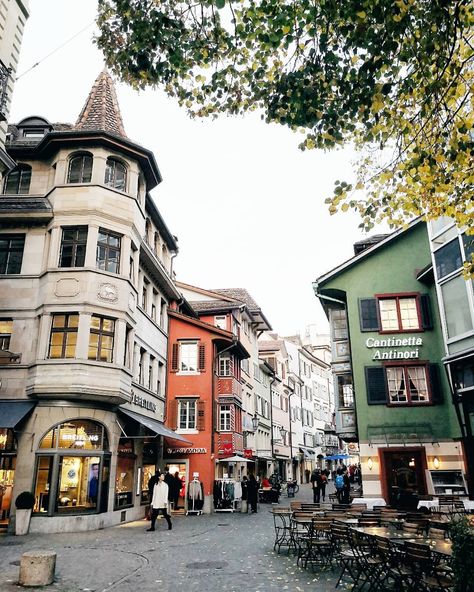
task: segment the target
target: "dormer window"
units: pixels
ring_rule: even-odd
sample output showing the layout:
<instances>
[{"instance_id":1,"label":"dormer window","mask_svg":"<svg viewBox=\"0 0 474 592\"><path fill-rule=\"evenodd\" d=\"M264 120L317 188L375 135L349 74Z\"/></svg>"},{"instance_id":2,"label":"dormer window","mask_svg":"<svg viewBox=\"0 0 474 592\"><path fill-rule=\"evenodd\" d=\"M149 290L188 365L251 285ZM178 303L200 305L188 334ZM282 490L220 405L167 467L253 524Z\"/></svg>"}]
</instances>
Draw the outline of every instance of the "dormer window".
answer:
<instances>
[{"instance_id":1,"label":"dormer window","mask_svg":"<svg viewBox=\"0 0 474 592\"><path fill-rule=\"evenodd\" d=\"M35 128L31 129L24 129L23 132L23 137L26 139L39 139L45 136L46 130L43 128L39 128L33 129Z\"/></svg>"},{"instance_id":2,"label":"dormer window","mask_svg":"<svg viewBox=\"0 0 474 592\"><path fill-rule=\"evenodd\" d=\"M106 164L105 179L104 181L106 185L115 189L125 192L126 190L127 171L125 165L121 162L117 160L112 158L108 158Z\"/></svg>"},{"instance_id":3,"label":"dormer window","mask_svg":"<svg viewBox=\"0 0 474 592\"><path fill-rule=\"evenodd\" d=\"M24 164L19 164L16 168L11 171L7 176L4 183L3 194L28 194L31 180L31 166Z\"/></svg>"},{"instance_id":4,"label":"dormer window","mask_svg":"<svg viewBox=\"0 0 474 592\"><path fill-rule=\"evenodd\" d=\"M74 156L70 159L68 172L67 183L91 183L92 174L93 159L90 154L79 154Z\"/></svg>"}]
</instances>

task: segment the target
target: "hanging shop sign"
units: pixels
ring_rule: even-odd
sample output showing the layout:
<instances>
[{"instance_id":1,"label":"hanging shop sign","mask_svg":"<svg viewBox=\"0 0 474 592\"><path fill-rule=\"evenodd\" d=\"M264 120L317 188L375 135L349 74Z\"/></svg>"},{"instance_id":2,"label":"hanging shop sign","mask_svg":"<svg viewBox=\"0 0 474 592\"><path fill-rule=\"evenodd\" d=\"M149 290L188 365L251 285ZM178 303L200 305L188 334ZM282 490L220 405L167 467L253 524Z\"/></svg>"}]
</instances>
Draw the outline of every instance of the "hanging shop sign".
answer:
<instances>
[{"instance_id":1,"label":"hanging shop sign","mask_svg":"<svg viewBox=\"0 0 474 592\"><path fill-rule=\"evenodd\" d=\"M384 360L407 359L419 359L419 347L423 345L423 339L419 337L409 337L401 338L389 337L381 339L370 337L365 342L366 348L374 350L372 360ZM398 348L406 348L408 347L413 348L409 350L401 350Z\"/></svg>"},{"instance_id":2,"label":"hanging shop sign","mask_svg":"<svg viewBox=\"0 0 474 592\"><path fill-rule=\"evenodd\" d=\"M234 443L232 434L218 434L218 455L229 455L234 454Z\"/></svg>"},{"instance_id":3,"label":"hanging shop sign","mask_svg":"<svg viewBox=\"0 0 474 592\"><path fill-rule=\"evenodd\" d=\"M130 403L139 407L144 408L153 412L156 412L157 406L154 402L148 400L141 396L137 394L132 390L131 393L131 399Z\"/></svg>"},{"instance_id":4,"label":"hanging shop sign","mask_svg":"<svg viewBox=\"0 0 474 592\"><path fill-rule=\"evenodd\" d=\"M167 453L170 454L206 454L208 449L204 448L186 448L182 447L184 448L167 448Z\"/></svg>"},{"instance_id":5,"label":"hanging shop sign","mask_svg":"<svg viewBox=\"0 0 474 592\"><path fill-rule=\"evenodd\" d=\"M243 452L244 458L251 459L253 458L253 449L244 449Z\"/></svg>"}]
</instances>

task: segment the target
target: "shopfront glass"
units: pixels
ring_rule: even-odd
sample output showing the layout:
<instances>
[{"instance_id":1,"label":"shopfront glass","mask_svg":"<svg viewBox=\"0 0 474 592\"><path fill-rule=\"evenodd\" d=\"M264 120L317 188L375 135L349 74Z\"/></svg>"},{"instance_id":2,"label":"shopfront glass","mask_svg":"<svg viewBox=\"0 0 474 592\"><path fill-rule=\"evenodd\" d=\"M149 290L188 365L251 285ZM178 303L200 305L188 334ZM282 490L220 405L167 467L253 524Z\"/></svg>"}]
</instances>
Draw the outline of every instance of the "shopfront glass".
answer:
<instances>
[{"instance_id":1,"label":"shopfront glass","mask_svg":"<svg viewBox=\"0 0 474 592\"><path fill-rule=\"evenodd\" d=\"M118 509L133 506L133 501L134 482L135 462L136 458L133 447L133 442L131 439L121 438L119 443L116 476L114 509Z\"/></svg>"},{"instance_id":2,"label":"shopfront glass","mask_svg":"<svg viewBox=\"0 0 474 592\"><path fill-rule=\"evenodd\" d=\"M16 458L16 445L13 430L0 428L0 524L8 522L11 506L14 481Z\"/></svg>"},{"instance_id":3,"label":"shopfront glass","mask_svg":"<svg viewBox=\"0 0 474 592\"><path fill-rule=\"evenodd\" d=\"M149 503L148 482L155 473L158 453L156 440L152 440L150 441L145 441L143 449L143 466L141 474L141 503L145 504Z\"/></svg>"},{"instance_id":4,"label":"shopfront glass","mask_svg":"<svg viewBox=\"0 0 474 592\"><path fill-rule=\"evenodd\" d=\"M99 423L89 420L72 420L53 427L42 439L37 456L35 476L35 501L34 512L42 514L63 514L94 513L107 510L107 497L110 461L110 456L106 451L108 446L104 427Z\"/></svg>"}]
</instances>

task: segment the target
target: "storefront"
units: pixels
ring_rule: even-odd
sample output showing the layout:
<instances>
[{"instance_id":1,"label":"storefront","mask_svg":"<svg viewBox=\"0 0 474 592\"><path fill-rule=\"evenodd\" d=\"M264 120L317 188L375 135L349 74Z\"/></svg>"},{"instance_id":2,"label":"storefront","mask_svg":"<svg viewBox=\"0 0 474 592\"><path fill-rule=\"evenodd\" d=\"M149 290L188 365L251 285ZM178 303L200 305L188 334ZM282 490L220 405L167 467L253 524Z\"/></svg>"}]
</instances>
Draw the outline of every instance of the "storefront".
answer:
<instances>
[{"instance_id":1,"label":"storefront","mask_svg":"<svg viewBox=\"0 0 474 592\"><path fill-rule=\"evenodd\" d=\"M0 530L6 530L10 519L10 515L13 505L13 491L15 480L15 472L17 460L17 430L21 429L23 423L33 410L35 403L28 401L5 401L0 401Z\"/></svg>"}]
</instances>

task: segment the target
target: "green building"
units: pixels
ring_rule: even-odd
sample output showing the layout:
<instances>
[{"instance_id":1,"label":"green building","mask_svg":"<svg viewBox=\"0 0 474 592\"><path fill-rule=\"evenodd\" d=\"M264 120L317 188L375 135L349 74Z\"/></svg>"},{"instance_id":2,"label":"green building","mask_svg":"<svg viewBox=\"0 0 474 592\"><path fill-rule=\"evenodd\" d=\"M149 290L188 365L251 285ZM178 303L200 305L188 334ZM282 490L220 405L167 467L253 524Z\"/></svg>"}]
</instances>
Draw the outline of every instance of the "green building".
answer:
<instances>
[{"instance_id":1,"label":"green building","mask_svg":"<svg viewBox=\"0 0 474 592\"><path fill-rule=\"evenodd\" d=\"M331 326L333 367L336 395L336 427L338 435L347 442L358 442L365 496L384 497L387 503L396 504L402 496L465 492L463 453L459 440L460 431L447 380L441 361L444 354L443 338L438 310L429 241L425 222L416 219L406 229L355 243L355 256L315 281L314 289L328 317Z\"/></svg>"}]
</instances>

